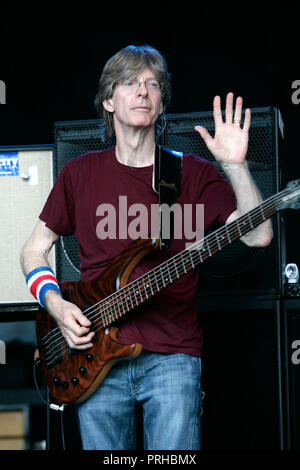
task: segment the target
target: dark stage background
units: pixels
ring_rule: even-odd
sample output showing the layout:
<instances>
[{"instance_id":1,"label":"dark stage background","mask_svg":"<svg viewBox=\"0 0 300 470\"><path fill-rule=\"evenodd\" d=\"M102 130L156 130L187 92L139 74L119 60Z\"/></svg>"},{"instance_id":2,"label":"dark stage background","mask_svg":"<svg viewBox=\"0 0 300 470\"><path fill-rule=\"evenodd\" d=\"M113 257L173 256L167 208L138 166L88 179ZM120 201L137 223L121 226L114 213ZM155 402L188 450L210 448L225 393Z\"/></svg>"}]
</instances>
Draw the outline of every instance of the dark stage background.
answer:
<instances>
[{"instance_id":1,"label":"dark stage background","mask_svg":"<svg viewBox=\"0 0 300 470\"><path fill-rule=\"evenodd\" d=\"M166 113L182 113L212 110L213 96L220 94L224 105L226 93L230 91L244 98L244 106L250 108L272 106L280 108L284 124L284 145L282 159L283 187L288 180L300 178L299 124L300 118L300 105L292 96L295 91L292 87L293 81L300 80L299 51L299 17L294 10L276 10L261 6L256 10L253 4L243 8L240 14L234 11L211 11L201 5L173 2L169 5L144 4L138 3L121 6L115 2L112 6L88 8L78 4L73 12L65 13L55 6L30 13L26 10L3 14L0 31L1 45L0 78L6 85L6 104L0 105L0 146L46 145L54 143L54 123L58 121L69 121L97 119L93 103L101 70L108 58L121 48L131 43L151 44L163 53L169 65L173 87L173 99ZM288 210L286 217L286 261L300 264L300 250L298 236L300 212ZM268 327L261 329L260 315L257 315L257 329L262 340ZM254 339L250 334L248 347L250 351ZM207 343L212 352L215 344ZM271 357L272 365L277 361ZM261 310L269 311L264 305ZM266 370L270 363L266 360Z\"/></svg>"},{"instance_id":2,"label":"dark stage background","mask_svg":"<svg viewBox=\"0 0 300 470\"><path fill-rule=\"evenodd\" d=\"M220 94L224 101L228 90L244 97L244 107L275 106L280 109L285 126L284 181L300 177L298 130L300 106L292 102L292 83L300 77L299 62L299 40L296 19L296 11L262 7L256 12L254 7L240 14L234 11L212 11L202 6L195 12L195 4L182 6L179 2L176 9L167 5L149 8L134 4L130 8L116 4L112 11L108 8L79 9L69 14L47 9L42 15L38 10L33 14L18 11L18 16L11 13L6 15L1 27L1 50L0 79L6 83L6 105L0 105L0 145L53 144L53 125L55 121L66 121L98 118L93 103L101 70L107 59L119 49L131 43L148 43L159 49L166 57L173 82L173 98L167 113L181 113L212 110L213 95ZM292 230L287 227L290 240L287 249L288 261L300 261L296 229L298 215L289 211Z\"/></svg>"}]
</instances>

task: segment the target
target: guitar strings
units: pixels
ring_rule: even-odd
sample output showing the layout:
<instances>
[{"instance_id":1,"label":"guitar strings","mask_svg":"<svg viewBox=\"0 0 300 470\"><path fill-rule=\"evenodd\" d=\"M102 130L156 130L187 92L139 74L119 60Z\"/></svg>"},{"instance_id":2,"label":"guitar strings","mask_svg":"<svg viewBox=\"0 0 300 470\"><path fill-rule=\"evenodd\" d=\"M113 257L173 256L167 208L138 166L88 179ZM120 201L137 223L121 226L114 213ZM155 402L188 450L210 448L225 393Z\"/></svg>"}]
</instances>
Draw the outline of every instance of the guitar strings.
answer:
<instances>
[{"instance_id":1,"label":"guitar strings","mask_svg":"<svg viewBox=\"0 0 300 470\"><path fill-rule=\"evenodd\" d=\"M176 267L176 273L177 277L179 277L183 274L187 272L185 268L181 269L180 267L179 270ZM112 296L114 295L119 298L117 298L117 303L119 304L123 292L118 291L112 294L110 295ZM220 245L220 241L219 239L219 243L215 243L212 247L213 254L217 251L221 249L219 245ZM86 310L88 310L92 309L93 310L87 315L86 315L89 319L89 315L96 312L98 314L99 314L100 309L98 308L92 308L96 306L93 306ZM107 322L107 307L105 310L100 313L104 313L104 316L103 314L98 317L103 319L104 317ZM149 281L150 277L150 272L149 272L144 275L137 280L140 281L143 277L147 276ZM206 239L210 238L214 239L216 236L216 232L215 232L208 237ZM193 261L191 261L189 266L186 267L190 270L193 266ZM169 273L171 278L171 282L173 282L172 276L169 269L168 270L168 274ZM179 256L182 257L183 252L179 253L174 258ZM161 287L164 287L164 283L159 286L158 290L159 292ZM96 304L94 305L99 305L104 301L102 300ZM53 344L52 342L52 351L53 353L53 348L55 348L55 343ZM98 331L100 329L104 327L102 326L101 326L94 331ZM217 232L222 230L225 227L221 227ZM124 312L120 315L119 311L119 316L123 316L122 315L128 312ZM256 223L254 219L252 219L252 223ZM115 319L114 317L112 321L110 318L110 322L114 321ZM196 257L199 257L199 252L198 254L197 252ZM265 216L265 220L266 219L270 217ZM195 258L195 254L195 253L195 249L193 254ZM170 260L166 261L168 262L162 263L164 264L169 262ZM199 260L196 260L197 264L199 263ZM173 275L175 272L173 269L172 271ZM146 300L141 297L142 298L142 302ZM113 307L117 306L115 304L111 306ZM57 328L59 334L60 331L59 328ZM153 271L157 269L157 267L152 270ZM130 285L128 285L123 288L124 289ZM135 308L139 303L135 306L131 308ZM116 309L113 313L117 313ZM228 224L227 229L228 229L230 224ZM234 220L233 224L236 225L235 222ZM162 271L162 264L160 267ZM128 292L126 292L127 297L128 296ZM96 315L93 317L97 317L99 315ZM211 256L212 252L208 255ZM158 284L157 278L155 278L157 282ZM62 334L61 333L62 338L64 338ZM60 355L62 351L60 349ZM153 295L153 292L150 294ZM108 298L104 299L106 301L107 299ZM247 214L248 218L249 214ZM241 217L239 220L241 221ZM230 230L231 232L232 234L232 230ZM103 326L107 326L109 325L105 325ZM198 242L195 243L199 243L199 240ZM134 280L133 283L135 282ZM83 312L84 313L87 311ZM52 339L53 341L53 336Z\"/></svg>"},{"instance_id":2,"label":"guitar strings","mask_svg":"<svg viewBox=\"0 0 300 470\"><path fill-rule=\"evenodd\" d=\"M86 315L89 319L93 319L89 315L94 313L98 314L94 316L95 319L96 318L100 312L103 314L98 318L102 319L104 318L107 322L107 314L108 310L107 308L103 310L101 312L99 308L94 308L95 306L99 306L103 301L103 300L107 301L107 298L106 298L96 304L85 311L82 313L86 313L87 310L92 310ZM125 293L120 291L115 292L108 297L117 296L117 304L121 303L120 302L121 296ZM214 252L213 254L221 249L219 245L220 244L220 240L219 239L219 243L213 243L215 244L211 247ZM179 277L186 272L187 272L185 268L181 269L182 268L179 268L179 272L177 268L176 273L177 277ZM225 227L222 227L208 237L206 237L206 240L210 239L208 238L214 239L216 236L216 232L220 232ZM150 277L150 275L151 271L143 275L138 279L139 283L143 277L147 276L149 281ZM249 217L249 214L257 209L261 209L259 208L261 207L253 209L248 215L247 213L246 217L242 216L239 220L240 222L243 217L245 218ZM181 252L173 257L173 261L175 257L182 257L184 252ZM232 233L232 231L229 223L226 227L228 231ZM193 261L191 261L190 266L185 267L190 270L193 266ZM159 266L160 270L163 270L162 266L170 261L171 259ZM103 325L98 328L94 331L97 331L105 326L109 326L107 325ZM161 287L164 287L164 283L159 286L158 290L159 292ZM123 290L125 289L126 291L126 287L130 287L129 283L128 285L124 286ZM128 296L128 291L132 290L132 286L131 289L127 289L126 296ZM55 343L56 342L52 343L52 349L55 348ZM128 312L124 312L120 315L119 311L119 316L123 316L122 315ZM196 244L203 242L203 240L196 242ZM110 307L114 307L117 305L115 304L111 305L110 306ZM57 326L58 334L61 333L59 329ZM236 226L236 222L235 220L232 224ZM199 251L196 255L197 259L199 256ZM252 223L255 223L255 221L252 217ZM195 252L193 254L195 258L195 254L196 250L192 250ZM138 302L137 305L131 308L135 308L135 307L140 304ZM112 322L117 318L113 318L114 319L109 321ZM137 280L130 283L132 284L134 284ZM269 216L265 216L265 219L269 218ZM154 271L159 267L157 267L152 270L153 271ZM115 309L113 313L118 313ZM157 281L157 278L153 278L156 279L157 283L162 281ZM196 260L197 264L199 263L199 260ZM172 271L173 275L175 272L173 269ZM212 253L210 253L208 257L212 255ZM170 271L168 268L168 272L170 275ZM142 302L146 300L142 298ZM265 209L267 207L266 203L265 205ZM57 335L57 334L51 338L53 341L53 337ZM171 282L173 282L173 279L171 279ZM62 338L64 338L62 334L61 334ZM51 331L53 332L55 329ZM153 291L152 294L150 295L153 295ZM172 277L171 274L170 277ZM60 353L62 352L61 350Z\"/></svg>"},{"instance_id":3,"label":"guitar strings","mask_svg":"<svg viewBox=\"0 0 300 470\"><path fill-rule=\"evenodd\" d=\"M86 315L88 311L90 315L96 311L95 307L106 301L111 297L120 295L128 288L132 288L132 285L137 281L145 280L152 272L158 269L162 269L168 264L172 261L174 262L176 258L184 257L186 254L191 252L196 253L196 257L200 256L198 252L202 250L197 247L195 250L196 245L200 245L206 243L210 245L209 239L213 240L217 239L212 248L218 251L220 250L219 245L225 240L217 238L218 232L220 233L223 231L230 235L235 234L236 230L235 226L237 221L236 220L231 223L227 225L220 228L208 236L201 240L195 242L190 248L178 253L161 264L162 265L157 266L137 279L128 284L121 289L109 295L109 296L83 311ZM242 219L246 220L249 216L249 214L255 215L255 219L251 218L251 222L255 224L257 220L258 212L261 212L261 207L259 206L255 208L247 214L245 214L239 218L239 221L243 223ZM269 205L265 204L264 210L267 209L272 209L272 207L274 200L272 197L272 205L268 204ZM273 214L265 215L265 220L266 220ZM237 238L244 235L243 233L237 236ZM261 221L259 216L260 224L264 221ZM252 226L247 232L252 230ZM228 245L227 241L225 245ZM90 313L89 310L93 310ZM268 200L264 201L267 202Z\"/></svg>"},{"instance_id":4,"label":"guitar strings","mask_svg":"<svg viewBox=\"0 0 300 470\"><path fill-rule=\"evenodd\" d=\"M232 242L241 236L238 225L236 220L231 223L220 228L205 238L194 243L187 249L175 255L168 260L143 275L94 305L90 307L83 312L90 321L99 320L107 321L108 316L110 324L132 309L136 308L141 303L147 300L147 292L144 300L141 294L141 289L138 289L141 300L128 309L128 304L126 298L130 297L135 292L137 287L147 281L151 283L155 280L157 290L154 294L151 288L151 296L160 291L166 284L162 272L171 261L176 266L176 257L183 263L183 258L188 259L187 254L190 259L189 264L176 267L167 268L168 279L167 284L172 283L195 266L204 261L223 248L221 245L224 243L224 236L219 239L218 234L224 232L227 234L230 241L232 235L237 236ZM252 215L251 222L255 227L256 220L260 220L259 224L262 223L261 218L261 214L262 210L274 209L274 203L276 199L280 199L287 190L281 193L268 199L261 205L253 209L248 213L241 216L238 220L241 223ZM56 346L61 345L58 352L59 356L69 348L64 348L61 344L61 339L65 339L58 326L52 330L52 334L56 329L58 332L51 336L51 344L45 347L51 349L47 353L54 354ZM110 305L101 310L102 303L106 304L111 297L116 297ZM123 304L125 299L127 306L127 310L120 312L118 305ZM110 325L109 323L96 328L95 332ZM156 278L155 271L159 270L161 279ZM264 214L265 221L272 215ZM116 313L118 318L113 318ZM229 244L225 239L226 242L225 247ZM176 275L175 280L171 276ZM208 248L204 248L205 243ZM202 246L202 248L197 247L197 245ZM250 228L246 233L253 229ZM145 291L145 284L143 288Z\"/></svg>"}]
</instances>

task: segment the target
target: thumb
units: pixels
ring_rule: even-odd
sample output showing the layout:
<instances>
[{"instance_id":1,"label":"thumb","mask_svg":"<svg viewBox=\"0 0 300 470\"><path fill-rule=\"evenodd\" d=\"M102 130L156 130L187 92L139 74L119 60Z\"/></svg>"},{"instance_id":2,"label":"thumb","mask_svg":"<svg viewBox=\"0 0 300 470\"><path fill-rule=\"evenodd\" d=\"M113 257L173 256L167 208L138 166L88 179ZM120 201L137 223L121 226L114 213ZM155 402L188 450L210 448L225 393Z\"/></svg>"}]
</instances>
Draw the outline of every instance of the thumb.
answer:
<instances>
[{"instance_id":1,"label":"thumb","mask_svg":"<svg viewBox=\"0 0 300 470\"><path fill-rule=\"evenodd\" d=\"M203 127L198 125L199 126L195 126L194 128L200 135L204 141L208 148L212 143L213 141L213 139L209 133L206 128Z\"/></svg>"},{"instance_id":2,"label":"thumb","mask_svg":"<svg viewBox=\"0 0 300 470\"><path fill-rule=\"evenodd\" d=\"M74 316L81 326L89 327L91 324L90 320L86 317L78 307L75 307L77 308L73 310L73 314Z\"/></svg>"}]
</instances>

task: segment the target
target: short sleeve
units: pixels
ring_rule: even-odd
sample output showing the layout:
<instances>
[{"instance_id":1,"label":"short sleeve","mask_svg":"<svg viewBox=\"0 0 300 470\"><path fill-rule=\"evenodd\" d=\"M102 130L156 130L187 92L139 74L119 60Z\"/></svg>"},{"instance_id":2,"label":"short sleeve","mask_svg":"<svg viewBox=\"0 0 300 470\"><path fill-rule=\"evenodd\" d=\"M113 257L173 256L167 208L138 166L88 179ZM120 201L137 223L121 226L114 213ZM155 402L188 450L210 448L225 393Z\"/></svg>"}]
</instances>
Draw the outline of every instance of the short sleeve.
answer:
<instances>
[{"instance_id":1,"label":"short sleeve","mask_svg":"<svg viewBox=\"0 0 300 470\"><path fill-rule=\"evenodd\" d=\"M55 183L39 216L40 219L46 223L46 226L59 235L72 235L75 230L75 220L74 187L68 162L61 171Z\"/></svg>"}]
</instances>

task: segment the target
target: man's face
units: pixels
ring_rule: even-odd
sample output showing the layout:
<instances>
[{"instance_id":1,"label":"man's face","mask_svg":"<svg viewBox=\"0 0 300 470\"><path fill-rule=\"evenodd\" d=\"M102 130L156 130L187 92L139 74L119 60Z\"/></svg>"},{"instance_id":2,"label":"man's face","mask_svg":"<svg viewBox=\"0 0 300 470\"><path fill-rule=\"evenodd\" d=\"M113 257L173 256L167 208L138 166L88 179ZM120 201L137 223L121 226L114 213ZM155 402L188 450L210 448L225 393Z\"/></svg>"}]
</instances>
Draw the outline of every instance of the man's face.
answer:
<instances>
[{"instance_id":1,"label":"man's face","mask_svg":"<svg viewBox=\"0 0 300 470\"><path fill-rule=\"evenodd\" d=\"M117 135L119 127L126 127L138 129L153 126L161 113L163 112L161 90L154 85L157 83L156 78L152 70L147 67L133 80L124 83L116 86L113 96L110 100L105 100L103 104L106 110L113 113L114 117L115 130Z\"/></svg>"}]
</instances>

